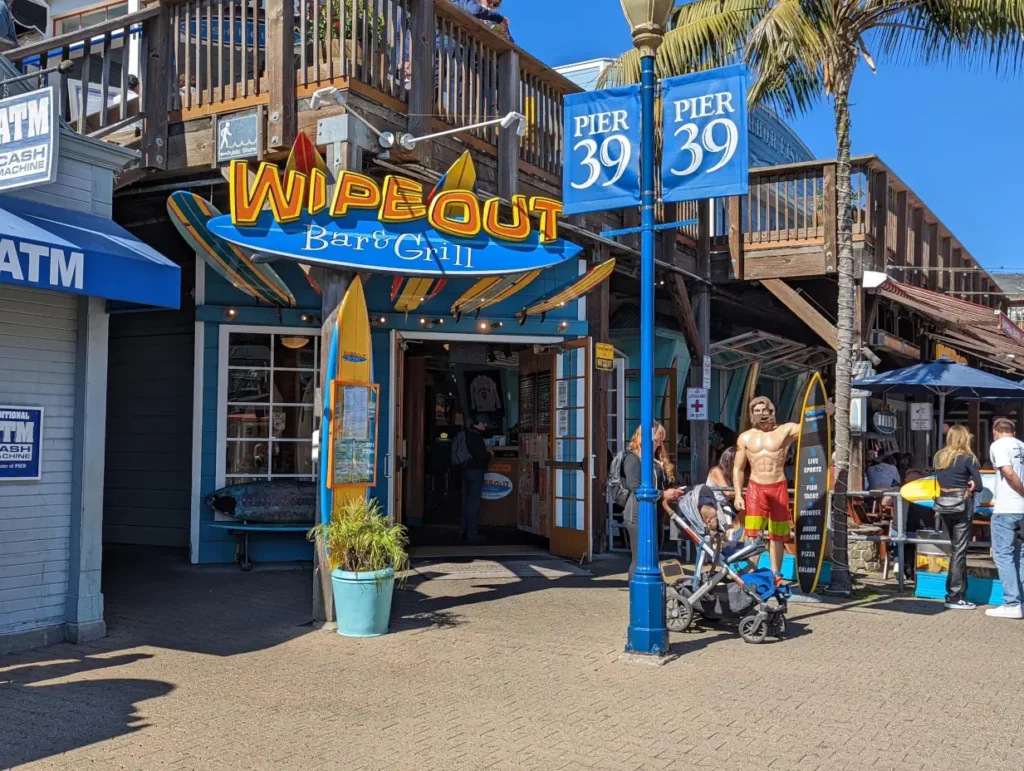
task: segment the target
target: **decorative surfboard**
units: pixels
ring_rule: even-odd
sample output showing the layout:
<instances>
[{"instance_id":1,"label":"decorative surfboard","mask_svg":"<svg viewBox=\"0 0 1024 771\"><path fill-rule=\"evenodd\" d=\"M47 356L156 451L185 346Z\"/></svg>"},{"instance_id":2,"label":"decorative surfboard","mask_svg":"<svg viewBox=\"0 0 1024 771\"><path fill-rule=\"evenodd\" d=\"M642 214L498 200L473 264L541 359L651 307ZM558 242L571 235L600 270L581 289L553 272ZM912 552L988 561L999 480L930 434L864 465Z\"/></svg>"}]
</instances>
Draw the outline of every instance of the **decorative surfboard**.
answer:
<instances>
[{"instance_id":1,"label":"decorative surfboard","mask_svg":"<svg viewBox=\"0 0 1024 771\"><path fill-rule=\"evenodd\" d=\"M252 482L224 487L212 492L204 500L214 511L240 521L263 524L313 524L316 504L316 483L291 480L276 480Z\"/></svg>"},{"instance_id":2,"label":"decorative surfboard","mask_svg":"<svg viewBox=\"0 0 1024 771\"><path fill-rule=\"evenodd\" d=\"M296 305L295 297L284 282L269 264L255 265L247 251L220 238L209 231L206 224L213 218L221 216L221 212L207 200L187 191L176 191L168 198L167 207L172 222L182 237L206 263L236 288L245 293L270 305L292 307Z\"/></svg>"},{"instance_id":3,"label":"decorative surfboard","mask_svg":"<svg viewBox=\"0 0 1024 771\"><path fill-rule=\"evenodd\" d=\"M495 305L518 292L534 281L542 273L541 269L525 273L514 274L500 278L496 281L462 302L456 302L452 309L453 314L458 320L463 314L478 312L486 308Z\"/></svg>"},{"instance_id":4,"label":"decorative surfboard","mask_svg":"<svg viewBox=\"0 0 1024 771\"><path fill-rule=\"evenodd\" d=\"M348 383L369 384L373 382L371 327L361 278L357 275L352 280L342 302L338 317L337 329L338 343L336 379ZM364 485L337 485L332 488L334 510L347 500L358 497L364 497L368 488Z\"/></svg>"},{"instance_id":5,"label":"decorative surfboard","mask_svg":"<svg viewBox=\"0 0 1024 771\"><path fill-rule=\"evenodd\" d=\"M616 260L612 258L592 268L582 276L546 295L516 313L522 325L530 315L540 315L543 319L547 312L561 307L587 294L598 286L611 275L615 268Z\"/></svg>"},{"instance_id":6,"label":"decorative surfboard","mask_svg":"<svg viewBox=\"0 0 1024 771\"><path fill-rule=\"evenodd\" d=\"M297 135L286 163L285 173L293 171L308 175L314 168L326 174L326 162L306 133L300 131Z\"/></svg>"},{"instance_id":7,"label":"decorative surfboard","mask_svg":"<svg viewBox=\"0 0 1024 771\"><path fill-rule=\"evenodd\" d=\"M396 277L392 283L391 299L394 304L394 311L402 313L408 313L416 310L422 305L431 301L447 283L447 279L437 279L417 277Z\"/></svg>"},{"instance_id":8,"label":"decorative surfboard","mask_svg":"<svg viewBox=\"0 0 1024 771\"><path fill-rule=\"evenodd\" d=\"M318 295L322 296L322 289L311 274L311 266L299 263L299 265L308 283Z\"/></svg>"},{"instance_id":9,"label":"decorative surfboard","mask_svg":"<svg viewBox=\"0 0 1024 771\"><path fill-rule=\"evenodd\" d=\"M931 510L934 506L934 499L939 495L939 486L935 476L929 476L903 484L900 490L900 495L909 503L915 504ZM977 505L977 512L991 514L996 475L995 471L982 471L981 475L984 487Z\"/></svg>"},{"instance_id":10,"label":"decorative surfboard","mask_svg":"<svg viewBox=\"0 0 1024 771\"><path fill-rule=\"evenodd\" d=\"M477 176L476 169L469 152L467 149L441 177L428 195L426 200L427 206L438 193L456 190L462 190L474 192L476 188Z\"/></svg>"},{"instance_id":11,"label":"decorative surfboard","mask_svg":"<svg viewBox=\"0 0 1024 771\"><path fill-rule=\"evenodd\" d=\"M793 503L796 549L796 573L801 593L812 594L817 587L826 546L828 504L830 485L830 455L831 439L827 405L827 396L821 375L815 371L808 383L802 403L799 436L797 440Z\"/></svg>"}]
</instances>

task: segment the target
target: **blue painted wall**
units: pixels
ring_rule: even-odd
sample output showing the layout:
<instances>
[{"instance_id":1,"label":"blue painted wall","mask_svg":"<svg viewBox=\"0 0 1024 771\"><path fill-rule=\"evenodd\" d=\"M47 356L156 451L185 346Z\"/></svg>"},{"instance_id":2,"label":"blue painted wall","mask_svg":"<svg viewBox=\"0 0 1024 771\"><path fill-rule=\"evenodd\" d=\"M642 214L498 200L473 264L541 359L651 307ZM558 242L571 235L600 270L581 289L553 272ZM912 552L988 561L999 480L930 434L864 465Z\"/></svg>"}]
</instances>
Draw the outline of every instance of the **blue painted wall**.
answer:
<instances>
[{"instance_id":1,"label":"blue painted wall","mask_svg":"<svg viewBox=\"0 0 1024 771\"><path fill-rule=\"evenodd\" d=\"M385 505L388 499L387 459L388 447L388 408L391 400L390 377L390 330L423 331L429 328L420 319L434 325L428 331L479 335L484 342L488 334L479 332L480 321L502 323L489 334L575 337L587 334L587 323L578 320L579 302L573 302L548 314L544 321L533 317L520 326L514 314L526 305L574 280L580 274L576 261L548 269L522 291L488 310L478 319L466 317L456 323L449 312L452 305L473 283L472 279L450 280L436 297L412 314L391 313L392 276L374 275L365 284L367 303L371 318L385 318L384 325L376 324L371 335L375 382L380 383L380 415L378 446L378 483L369 493ZM281 260L273 266L295 295L299 308L279 313L237 290L211 269L205 268L205 304L197 309L197 319L204 321L202 442L200 482L203 497L216 488L219 342L220 328L225 325L300 326L299 317L302 313L320 316L321 300L297 265ZM313 548L299 536L250 535L250 556L255 562L311 560ZM215 513L203 503L200 512L199 563L223 563L235 560L235 538L211 526ZM236 315L230 323L222 318L228 307L236 309ZM506 377L506 391L518 392Z\"/></svg>"}]
</instances>

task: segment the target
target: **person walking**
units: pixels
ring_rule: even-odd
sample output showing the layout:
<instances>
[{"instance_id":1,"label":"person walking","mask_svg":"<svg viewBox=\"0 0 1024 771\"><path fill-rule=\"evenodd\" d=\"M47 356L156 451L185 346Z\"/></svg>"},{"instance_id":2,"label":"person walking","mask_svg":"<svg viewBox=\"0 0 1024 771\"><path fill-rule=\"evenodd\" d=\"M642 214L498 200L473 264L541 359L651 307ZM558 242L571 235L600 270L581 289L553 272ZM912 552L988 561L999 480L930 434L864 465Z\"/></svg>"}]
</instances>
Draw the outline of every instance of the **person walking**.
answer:
<instances>
[{"instance_id":1,"label":"person walking","mask_svg":"<svg viewBox=\"0 0 1024 771\"><path fill-rule=\"evenodd\" d=\"M978 466L978 460L971 448L974 438L966 427L956 424L947 434L944 447L936 454L934 462L939 490L939 494L935 501L935 509L944 522L952 544L952 550L946 585L945 608L955 610L972 610L977 606L967 600L967 555L974 510L974 493L982 489L983 485Z\"/></svg>"},{"instance_id":2,"label":"person walking","mask_svg":"<svg viewBox=\"0 0 1024 771\"><path fill-rule=\"evenodd\" d=\"M461 515L460 538L479 539L478 520L486 470L490 461L490 454L487 449L482 433L487 427L486 421L478 417L474 423L465 429L465 442L470 458L463 468L463 476L465 487Z\"/></svg>"},{"instance_id":3,"label":"person walking","mask_svg":"<svg viewBox=\"0 0 1024 771\"><path fill-rule=\"evenodd\" d=\"M641 430L638 426L629 442L626 455L622 460L622 484L630 494L623 511L624 525L628 534L631 553L631 562L629 567L628 576L630 580L638 562L639 510L639 503L636 498L636 492L640 485L641 477ZM653 447L655 458L655 485L659 491L662 504L678 502L683 490L668 487L675 482L674 467L665 448L666 431L662 425L655 423L653 427ZM656 520L655 544L661 543L660 521L661 517Z\"/></svg>"},{"instance_id":4,"label":"person walking","mask_svg":"<svg viewBox=\"0 0 1024 771\"><path fill-rule=\"evenodd\" d=\"M1016 427L1013 421L1007 418L999 418L994 421L992 432L994 440L990 447L990 459L996 472L996 478L991 521L991 539L993 556L1003 589L1004 605L986 610L986 615L1001 618L1021 619L1023 615L1021 603L1024 592L1024 574L1021 563L1021 540L1020 526L1024 518L1024 445L1015 435Z\"/></svg>"}]
</instances>

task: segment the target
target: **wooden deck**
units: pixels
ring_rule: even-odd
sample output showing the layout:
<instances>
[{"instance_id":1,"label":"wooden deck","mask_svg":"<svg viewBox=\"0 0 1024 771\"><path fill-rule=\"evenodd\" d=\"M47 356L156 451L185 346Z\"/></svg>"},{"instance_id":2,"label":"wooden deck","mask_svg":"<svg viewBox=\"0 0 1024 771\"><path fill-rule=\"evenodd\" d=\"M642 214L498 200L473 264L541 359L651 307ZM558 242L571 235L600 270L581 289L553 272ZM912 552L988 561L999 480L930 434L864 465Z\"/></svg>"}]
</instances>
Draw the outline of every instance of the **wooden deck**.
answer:
<instances>
[{"instance_id":1,"label":"wooden deck","mask_svg":"<svg viewBox=\"0 0 1024 771\"><path fill-rule=\"evenodd\" d=\"M71 59L76 66L68 76L49 75L60 86L62 114L77 131L140 150L139 168L121 177L121 185L152 175L177 175L215 168L215 117L255 109L263 125L261 155L270 160L282 160L299 130L315 136L317 120L342 112L339 106L310 111L309 98L318 87L334 86L346 92L349 102L381 129L417 135L488 120L515 110L528 117L525 137L490 127L418 146L414 153L392 152L389 162L438 174L467 147L474 153L482 186L507 198L515 191L558 195L561 185L563 98L580 89L527 52L443 0L301 0L295 5L269 0L266 12L247 0L167 0L146 5L134 13L6 53L26 73ZM751 170L749 195L713 202L709 219L712 282L831 276L836 273L836 165L832 160ZM853 225L858 270L886 270L895 278L995 307L1004 300L995 283L928 207L876 156L854 158ZM697 225L678 231L674 249L662 249L663 257L687 271L697 271ZM575 218L571 222L595 232L634 220L634 212ZM696 203L660 207L659 219L664 222L697 219ZM129 87L129 62L138 72L138 87Z\"/></svg>"}]
</instances>

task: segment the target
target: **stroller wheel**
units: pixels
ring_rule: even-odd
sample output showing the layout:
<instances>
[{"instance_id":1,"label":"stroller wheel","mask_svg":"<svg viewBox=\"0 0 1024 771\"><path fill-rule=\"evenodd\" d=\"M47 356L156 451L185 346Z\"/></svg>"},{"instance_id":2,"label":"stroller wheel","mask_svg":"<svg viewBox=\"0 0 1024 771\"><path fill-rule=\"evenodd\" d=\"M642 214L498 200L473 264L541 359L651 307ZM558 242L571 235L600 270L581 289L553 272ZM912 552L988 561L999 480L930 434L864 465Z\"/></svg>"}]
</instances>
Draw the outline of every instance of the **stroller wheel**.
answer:
<instances>
[{"instance_id":1,"label":"stroller wheel","mask_svg":"<svg viewBox=\"0 0 1024 771\"><path fill-rule=\"evenodd\" d=\"M675 632L684 632L690 627L693 621L693 609L688 600L689 592L684 588L678 588L671 586L666 588L666 625L669 630Z\"/></svg>"},{"instance_id":2,"label":"stroller wheel","mask_svg":"<svg viewBox=\"0 0 1024 771\"><path fill-rule=\"evenodd\" d=\"M787 626L786 617L781 613L776 613L771 624L771 636L781 639L786 636Z\"/></svg>"},{"instance_id":3,"label":"stroller wheel","mask_svg":"<svg viewBox=\"0 0 1024 771\"><path fill-rule=\"evenodd\" d=\"M769 629L767 620L762 618L759 620L757 612L742 618L739 625L739 632L743 640L748 643L755 644L760 644L767 638Z\"/></svg>"}]
</instances>

